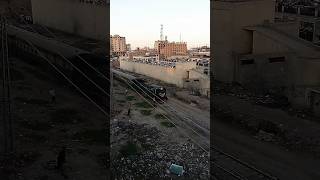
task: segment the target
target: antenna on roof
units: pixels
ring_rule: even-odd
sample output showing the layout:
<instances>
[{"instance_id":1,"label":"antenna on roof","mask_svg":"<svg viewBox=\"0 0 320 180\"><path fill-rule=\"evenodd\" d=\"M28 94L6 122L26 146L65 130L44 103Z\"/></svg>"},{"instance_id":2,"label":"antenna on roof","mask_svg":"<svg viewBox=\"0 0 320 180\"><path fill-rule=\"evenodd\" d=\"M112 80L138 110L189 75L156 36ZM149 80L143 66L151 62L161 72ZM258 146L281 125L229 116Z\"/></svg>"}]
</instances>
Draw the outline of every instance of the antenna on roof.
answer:
<instances>
[{"instance_id":1,"label":"antenna on roof","mask_svg":"<svg viewBox=\"0 0 320 180\"><path fill-rule=\"evenodd\" d=\"M161 24L160 36L160 40L163 41L163 25Z\"/></svg>"}]
</instances>

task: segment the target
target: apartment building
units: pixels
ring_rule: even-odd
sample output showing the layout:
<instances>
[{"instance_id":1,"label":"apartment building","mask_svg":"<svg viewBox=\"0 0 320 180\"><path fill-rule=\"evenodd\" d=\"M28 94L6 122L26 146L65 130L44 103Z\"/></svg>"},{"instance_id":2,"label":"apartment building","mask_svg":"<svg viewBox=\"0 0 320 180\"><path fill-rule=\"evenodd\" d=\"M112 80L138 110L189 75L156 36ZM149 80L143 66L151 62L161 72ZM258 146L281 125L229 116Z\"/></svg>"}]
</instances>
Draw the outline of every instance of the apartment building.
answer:
<instances>
[{"instance_id":1,"label":"apartment building","mask_svg":"<svg viewBox=\"0 0 320 180\"><path fill-rule=\"evenodd\" d=\"M125 55L127 50L127 46L125 37L122 37L118 35L114 35L113 37L111 34L110 38L110 42L111 50L112 54L119 56L123 56Z\"/></svg>"}]
</instances>

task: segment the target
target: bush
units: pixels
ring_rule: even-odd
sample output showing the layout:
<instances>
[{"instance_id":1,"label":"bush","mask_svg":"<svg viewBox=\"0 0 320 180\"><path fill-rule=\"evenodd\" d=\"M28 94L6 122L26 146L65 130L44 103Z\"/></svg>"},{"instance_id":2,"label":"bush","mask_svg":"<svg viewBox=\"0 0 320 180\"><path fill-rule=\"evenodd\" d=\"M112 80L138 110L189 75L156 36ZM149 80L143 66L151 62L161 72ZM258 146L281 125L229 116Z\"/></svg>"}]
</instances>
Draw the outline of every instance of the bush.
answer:
<instances>
[{"instance_id":1,"label":"bush","mask_svg":"<svg viewBox=\"0 0 320 180\"><path fill-rule=\"evenodd\" d=\"M79 116L78 111L75 110L70 108L65 108L63 109L59 109L51 113L51 118L52 122L59 123L68 124L72 124L74 120L80 122L84 120Z\"/></svg>"},{"instance_id":2,"label":"bush","mask_svg":"<svg viewBox=\"0 0 320 180\"><path fill-rule=\"evenodd\" d=\"M166 127L171 127L169 128L174 127L176 126L172 123L167 121L163 121L162 123L161 121L161 125L165 126Z\"/></svg>"},{"instance_id":3,"label":"bush","mask_svg":"<svg viewBox=\"0 0 320 180\"><path fill-rule=\"evenodd\" d=\"M134 96L128 96L125 98L129 101L131 101L136 100Z\"/></svg>"},{"instance_id":4,"label":"bush","mask_svg":"<svg viewBox=\"0 0 320 180\"><path fill-rule=\"evenodd\" d=\"M166 119L166 116L162 114L156 114L153 116L157 119Z\"/></svg>"},{"instance_id":5,"label":"bush","mask_svg":"<svg viewBox=\"0 0 320 180\"><path fill-rule=\"evenodd\" d=\"M120 153L124 156L126 156L135 155L139 153L140 149L135 143L129 142L127 144L123 145L120 149Z\"/></svg>"},{"instance_id":6,"label":"bush","mask_svg":"<svg viewBox=\"0 0 320 180\"><path fill-rule=\"evenodd\" d=\"M258 130L262 130L269 133L277 134L281 132L281 131L278 126L274 123L270 121L265 120L261 120L263 121L259 122L258 126Z\"/></svg>"},{"instance_id":7,"label":"bush","mask_svg":"<svg viewBox=\"0 0 320 180\"><path fill-rule=\"evenodd\" d=\"M151 115L151 111L153 110L142 110L140 111L142 115L148 116Z\"/></svg>"},{"instance_id":8,"label":"bush","mask_svg":"<svg viewBox=\"0 0 320 180\"><path fill-rule=\"evenodd\" d=\"M76 133L73 135L73 139L79 139L86 142L86 143L90 144L94 143L105 144L107 140L106 138L107 132L105 129L97 129L99 130L91 129L87 129Z\"/></svg>"},{"instance_id":9,"label":"bush","mask_svg":"<svg viewBox=\"0 0 320 180\"><path fill-rule=\"evenodd\" d=\"M134 105L138 106L136 107L145 108L152 108L152 106L148 103L144 101L144 102L135 103Z\"/></svg>"}]
</instances>

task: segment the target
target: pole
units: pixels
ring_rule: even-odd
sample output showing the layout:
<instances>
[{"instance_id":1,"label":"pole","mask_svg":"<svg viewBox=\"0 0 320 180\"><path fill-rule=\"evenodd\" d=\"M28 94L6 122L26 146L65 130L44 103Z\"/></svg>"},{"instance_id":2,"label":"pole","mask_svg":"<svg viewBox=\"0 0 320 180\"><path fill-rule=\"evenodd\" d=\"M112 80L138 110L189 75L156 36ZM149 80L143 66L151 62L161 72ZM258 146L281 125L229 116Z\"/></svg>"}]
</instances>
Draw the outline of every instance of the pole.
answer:
<instances>
[{"instance_id":1,"label":"pole","mask_svg":"<svg viewBox=\"0 0 320 180\"><path fill-rule=\"evenodd\" d=\"M114 104L113 100L114 102L113 95L113 77L112 66L110 69L110 81L111 85L110 94L110 101L111 115L114 109Z\"/></svg>"}]
</instances>

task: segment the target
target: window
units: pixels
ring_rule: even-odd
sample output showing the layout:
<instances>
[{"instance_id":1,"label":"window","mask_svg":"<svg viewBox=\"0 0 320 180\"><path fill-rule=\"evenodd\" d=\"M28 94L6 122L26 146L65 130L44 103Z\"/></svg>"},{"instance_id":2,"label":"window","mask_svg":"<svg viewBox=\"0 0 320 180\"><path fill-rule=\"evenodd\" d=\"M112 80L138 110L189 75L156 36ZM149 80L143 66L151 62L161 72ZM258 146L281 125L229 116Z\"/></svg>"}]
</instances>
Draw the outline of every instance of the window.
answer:
<instances>
[{"instance_id":1,"label":"window","mask_svg":"<svg viewBox=\"0 0 320 180\"><path fill-rule=\"evenodd\" d=\"M254 59L244 59L246 60L241 60L241 65L245 65L254 64Z\"/></svg>"},{"instance_id":2,"label":"window","mask_svg":"<svg viewBox=\"0 0 320 180\"><path fill-rule=\"evenodd\" d=\"M285 57L272 57L274 58L269 58L269 62L271 63L280 62L284 62L285 61Z\"/></svg>"}]
</instances>

